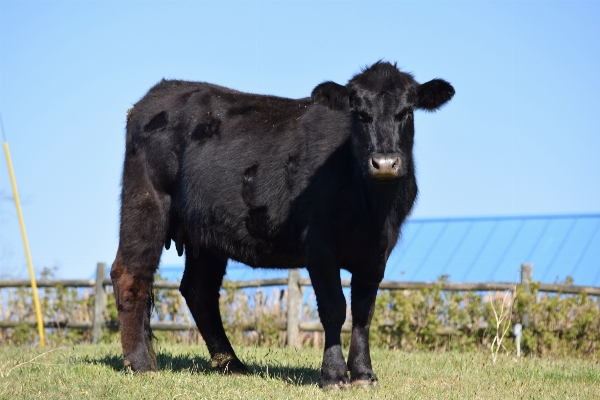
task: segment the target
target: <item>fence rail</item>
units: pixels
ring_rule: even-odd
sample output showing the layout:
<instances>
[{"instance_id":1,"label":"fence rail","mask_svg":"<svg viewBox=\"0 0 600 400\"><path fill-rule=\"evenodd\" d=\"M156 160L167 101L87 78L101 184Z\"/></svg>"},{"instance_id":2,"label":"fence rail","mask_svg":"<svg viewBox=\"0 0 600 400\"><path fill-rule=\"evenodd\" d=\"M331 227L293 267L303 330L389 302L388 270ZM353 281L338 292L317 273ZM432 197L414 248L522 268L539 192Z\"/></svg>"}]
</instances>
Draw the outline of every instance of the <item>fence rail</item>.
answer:
<instances>
[{"instance_id":1,"label":"fence rail","mask_svg":"<svg viewBox=\"0 0 600 400\"><path fill-rule=\"evenodd\" d=\"M506 282L483 282L479 283L445 282L419 282L397 281L382 281L379 286L379 290L418 290L439 288L444 291L501 291L514 289L517 284ZM600 296L600 287L575 285L539 283L539 292L574 294L584 294ZM225 281L224 285L239 289L278 286L286 286L289 278L275 278L273 279L262 279L238 281ZM37 287L42 288L62 286L63 287L95 287L96 280L92 279L84 280L37 280ZM0 288L23 287L31 287L30 280L0 280ZM179 289L180 282L174 281L156 281L153 287L157 289ZM298 281L300 286L311 286L310 278L302 278ZM341 279L342 287L350 287L350 279ZM112 286L112 281L108 279L103 279L103 286Z\"/></svg>"},{"instance_id":2,"label":"fence rail","mask_svg":"<svg viewBox=\"0 0 600 400\"><path fill-rule=\"evenodd\" d=\"M290 270L288 278L262 279L239 281L225 281L223 286L240 289L279 286L287 286L288 294L287 321L283 323L277 323L276 327L287 332L287 345L293 347L299 347L299 331L323 331L322 325L317 322L300 322L301 295L300 286L311 286L310 278L300 278L300 270ZM92 329L93 342L97 343L101 335L103 327L118 329L118 324L104 320L104 311L106 307L106 286L112 286L112 282L106 275L106 263L97 263L96 279L58 280L37 280L37 288L58 287L86 287L95 289L93 322L45 321L44 328L53 328ZM416 282L382 281L378 288L382 290L420 290L438 288L444 291L499 291L514 290L518 284L507 282L492 282L472 283L450 282ZM538 283L539 292L547 292L569 294L584 294L600 296L600 287L559 284ZM178 331L196 329L196 325L192 323L151 322L152 330L165 330ZM0 280L0 288L31 287L31 282L27 280ZM527 289L532 281L532 264L522 264L521 283L525 285ZM0 328L9 328L21 325L37 326L36 321L0 321ZM157 281L153 284L155 289L179 289L180 282ZM351 326L347 321L342 328L342 332L351 332ZM350 280L342 279L342 287L350 287ZM244 330L253 330L253 325L244 326ZM442 334L452 334L451 330L443 329ZM523 315L523 321L526 327L528 315Z\"/></svg>"}]
</instances>

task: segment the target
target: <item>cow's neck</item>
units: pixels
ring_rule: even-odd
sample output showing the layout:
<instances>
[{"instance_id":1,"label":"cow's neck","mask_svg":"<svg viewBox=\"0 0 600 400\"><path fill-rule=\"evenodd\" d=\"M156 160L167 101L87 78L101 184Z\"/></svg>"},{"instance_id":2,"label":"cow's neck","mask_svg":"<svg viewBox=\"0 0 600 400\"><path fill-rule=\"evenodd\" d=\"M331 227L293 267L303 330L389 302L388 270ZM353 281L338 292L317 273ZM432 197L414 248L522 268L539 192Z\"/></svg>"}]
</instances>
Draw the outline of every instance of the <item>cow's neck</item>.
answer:
<instances>
[{"instance_id":1,"label":"cow's neck","mask_svg":"<svg viewBox=\"0 0 600 400\"><path fill-rule=\"evenodd\" d=\"M400 190L400 183L383 184L379 184L371 182L365 182L365 199L368 213L377 230L382 229L384 226L390 224L395 225L394 221L397 219L396 212L396 203L398 198L398 194Z\"/></svg>"}]
</instances>

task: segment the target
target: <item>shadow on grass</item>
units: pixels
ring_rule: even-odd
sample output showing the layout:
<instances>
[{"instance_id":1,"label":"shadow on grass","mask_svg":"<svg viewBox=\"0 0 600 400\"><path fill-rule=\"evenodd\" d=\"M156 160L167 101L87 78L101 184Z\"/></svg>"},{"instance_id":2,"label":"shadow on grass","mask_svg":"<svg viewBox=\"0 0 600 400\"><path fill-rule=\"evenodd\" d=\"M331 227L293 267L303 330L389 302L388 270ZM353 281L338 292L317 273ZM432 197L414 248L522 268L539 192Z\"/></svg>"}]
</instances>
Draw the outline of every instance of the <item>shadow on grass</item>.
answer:
<instances>
[{"instance_id":1,"label":"shadow on grass","mask_svg":"<svg viewBox=\"0 0 600 400\"><path fill-rule=\"evenodd\" d=\"M274 360L269 360L261 363L255 362L247 362L246 365L250 372L250 376L257 376L266 379L280 380L289 384L300 386L303 385L314 385L320 383L320 369L311 367L297 367L287 366ZM199 374L220 374L220 372L212 368L210 359L190 354L179 354L175 355L168 352L160 351L157 354L158 371L188 372ZM106 365L116 371L125 371L123 363L123 355L109 354L99 358L87 358L84 362L89 363Z\"/></svg>"}]
</instances>

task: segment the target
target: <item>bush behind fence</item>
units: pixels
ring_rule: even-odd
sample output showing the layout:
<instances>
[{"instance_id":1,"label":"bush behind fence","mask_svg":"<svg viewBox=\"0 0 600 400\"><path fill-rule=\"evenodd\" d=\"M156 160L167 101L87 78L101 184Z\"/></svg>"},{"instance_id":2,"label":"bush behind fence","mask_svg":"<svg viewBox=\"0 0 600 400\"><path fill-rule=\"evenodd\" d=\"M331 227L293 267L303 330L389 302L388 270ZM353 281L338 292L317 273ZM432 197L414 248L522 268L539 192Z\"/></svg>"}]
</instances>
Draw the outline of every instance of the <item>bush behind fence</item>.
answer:
<instances>
[{"instance_id":1,"label":"bush behind fence","mask_svg":"<svg viewBox=\"0 0 600 400\"><path fill-rule=\"evenodd\" d=\"M596 292L600 289L575 287L569 278L562 284L547 285L529 281L518 285L508 283L509 297L501 290L478 291L468 290L469 285L485 286L487 284L451 284L442 276L438 282L416 285L388 282L378 294L371 330L371 342L373 346L410 350L464 350L489 349L498 329L493 315L504 305L510 312L510 324L523 323L522 348L524 354L543 356L554 355L560 356L571 355L599 358L600 322L600 298ZM232 282L224 282L220 300L222 318L231 343L273 346L284 346L288 341L288 288L262 288L249 292ZM52 345L60 345L92 342L93 337L92 325L95 317L95 291L90 288L76 288L59 285L40 289L43 314L47 329L47 342ZM0 291L0 332L0 344L30 344L38 340L30 287L4 287ZM158 340L192 343L202 341L183 299L176 288L158 288L154 290L155 304L152 320L155 335ZM322 346L323 337L318 320L314 295L311 289L303 279L300 298L305 300L299 307L297 344L303 346ZM103 328L97 340L104 342L118 341L118 321L114 296L109 285L102 312ZM511 352L515 350L515 341L505 339L502 343L502 351ZM343 341L349 341L350 309L343 333ZM52 278L52 271L46 269L42 274L42 280ZM410 289L394 289L395 285ZM178 330L161 330L172 329L174 323ZM541 290L552 290L553 294ZM499 287L503 284L488 285Z\"/></svg>"}]
</instances>

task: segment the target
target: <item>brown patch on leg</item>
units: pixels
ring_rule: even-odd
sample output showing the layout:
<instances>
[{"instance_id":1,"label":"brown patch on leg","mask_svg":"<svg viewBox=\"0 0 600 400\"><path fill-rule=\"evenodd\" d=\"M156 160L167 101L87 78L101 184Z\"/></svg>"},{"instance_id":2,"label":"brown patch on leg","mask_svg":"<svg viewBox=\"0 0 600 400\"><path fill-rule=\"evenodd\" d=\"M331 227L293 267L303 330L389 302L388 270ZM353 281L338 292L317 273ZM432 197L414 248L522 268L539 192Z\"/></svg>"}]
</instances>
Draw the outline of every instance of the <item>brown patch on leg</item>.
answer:
<instances>
[{"instance_id":1,"label":"brown patch on leg","mask_svg":"<svg viewBox=\"0 0 600 400\"><path fill-rule=\"evenodd\" d=\"M136 276L127 270L121 259L119 252L111 270L111 274L117 307L120 326L122 347L125 360L125 366L130 368L134 371L144 372L157 370L157 360L152 344L152 332L150 328L150 315L152 303L152 282L142 276Z\"/></svg>"}]
</instances>

